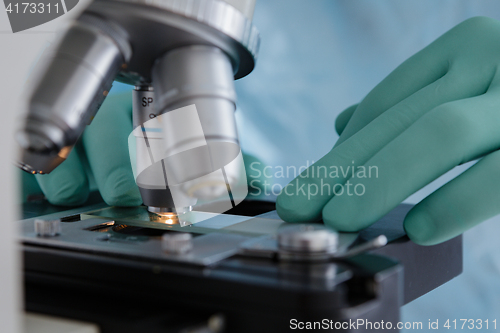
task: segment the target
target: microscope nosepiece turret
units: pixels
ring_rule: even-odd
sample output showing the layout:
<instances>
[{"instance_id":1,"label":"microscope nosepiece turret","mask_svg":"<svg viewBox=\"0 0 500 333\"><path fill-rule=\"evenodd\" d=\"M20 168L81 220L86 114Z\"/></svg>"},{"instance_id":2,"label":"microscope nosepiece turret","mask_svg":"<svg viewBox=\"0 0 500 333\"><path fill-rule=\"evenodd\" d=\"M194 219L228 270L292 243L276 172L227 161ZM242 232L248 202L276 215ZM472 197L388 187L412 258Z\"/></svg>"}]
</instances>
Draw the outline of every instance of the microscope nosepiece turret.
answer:
<instances>
[{"instance_id":1,"label":"microscope nosepiece turret","mask_svg":"<svg viewBox=\"0 0 500 333\"><path fill-rule=\"evenodd\" d=\"M21 130L17 135L17 140L22 149L19 166L30 173L49 173L64 161L84 130L92 120L115 80L135 86L134 98L143 95L155 100L154 117L169 115L163 127L163 137L152 135L148 138L144 125L150 118L152 112L143 110L134 100L134 127L140 130L135 137L163 144L162 170L155 167L153 172L135 176L145 204L151 207L150 211L166 212L185 211L198 199L211 199L223 193L228 186L237 182L239 170L233 160L241 154L234 116L236 96L233 81L250 73L254 68L260 40L258 32L251 22L255 0L195 0L187 1L165 0L95 0L68 30L56 48L50 54L34 85L29 101L28 112ZM136 157L148 161L147 149L138 147ZM187 153L195 140L203 140L203 148ZM192 115L189 106L194 106L197 113L196 127L191 121ZM223 166L224 181L212 175ZM189 110L186 114L174 117L174 110ZM155 183L160 172L164 175L162 182ZM174 205L171 198L176 196L183 197ZM202 128L203 138L199 134L193 128ZM172 154L173 150L183 154Z\"/></svg>"}]
</instances>

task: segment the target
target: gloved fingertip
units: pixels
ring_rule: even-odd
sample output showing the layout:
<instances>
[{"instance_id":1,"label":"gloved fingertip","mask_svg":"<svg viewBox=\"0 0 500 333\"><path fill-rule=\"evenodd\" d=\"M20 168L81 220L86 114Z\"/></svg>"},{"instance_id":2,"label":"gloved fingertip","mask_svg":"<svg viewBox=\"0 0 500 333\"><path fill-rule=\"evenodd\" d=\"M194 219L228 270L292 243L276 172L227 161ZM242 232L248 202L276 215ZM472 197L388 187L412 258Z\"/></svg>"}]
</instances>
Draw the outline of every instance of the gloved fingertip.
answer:
<instances>
[{"instance_id":1,"label":"gloved fingertip","mask_svg":"<svg viewBox=\"0 0 500 333\"><path fill-rule=\"evenodd\" d=\"M142 204L142 199L138 188L130 171L122 169L116 169L107 177L103 187L100 187L100 191L104 201L111 206L137 206Z\"/></svg>"},{"instance_id":2,"label":"gloved fingertip","mask_svg":"<svg viewBox=\"0 0 500 333\"><path fill-rule=\"evenodd\" d=\"M338 197L334 197L323 207L322 212L322 217L324 224L336 230L344 232L355 232L360 230L364 228L365 224L360 223L355 220L355 214L352 213L354 208L350 208L349 201L340 203Z\"/></svg>"},{"instance_id":3,"label":"gloved fingertip","mask_svg":"<svg viewBox=\"0 0 500 333\"><path fill-rule=\"evenodd\" d=\"M335 128L338 135L340 136L346 127L354 112L355 111L359 104L356 104L349 107L340 113L337 117L335 121Z\"/></svg>"},{"instance_id":4,"label":"gloved fingertip","mask_svg":"<svg viewBox=\"0 0 500 333\"><path fill-rule=\"evenodd\" d=\"M435 222L432 217L427 214L424 210L418 210L412 209L405 218L404 223L404 228L409 238L415 243L419 245L434 245L439 243L440 241L438 238L437 226Z\"/></svg>"},{"instance_id":5,"label":"gloved fingertip","mask_svg":"<svg viewBox=\"0 0 500 333\"><path fill-rule=\"evenodd\" d=\"M80 186L75 186L75 184L67 184L61 186L57 188L53 188L48 191L46 191L45 195L47 199L50 203L54 205L65 206L76 206L84 204L87 201L89 194L88 184L85 183Z\"/></svg>"},{"instance_id":6,"label":"gloved fingertip","mask_svg":"<svg viewBox=\"0 0 500 333\"><path fill-rule=\"evenodd\" d=\"M293 212L290 208L288 204L289 198L285 197L287 196L282 192L277 196L276 203L276 210L279 217L285 221L289 222L293 222L290 220L293 219Z\"/></svg>"},{"instance_id":7,"label":"gloved fingertip","mask_svg":"<svg viewBox=\"0 0 500 333\"><path fill-rule=\"evenodd\" d=\"M300 202L300 198L288 195L283 191L278 195L276 202L276 210L280 218L287 222L295 223L312 222L319 220L321 216L316 216L310 212L310 210L305 207L304 202ZM306 201L305 199L302 201Z\"/></svg>"}]
</instances>

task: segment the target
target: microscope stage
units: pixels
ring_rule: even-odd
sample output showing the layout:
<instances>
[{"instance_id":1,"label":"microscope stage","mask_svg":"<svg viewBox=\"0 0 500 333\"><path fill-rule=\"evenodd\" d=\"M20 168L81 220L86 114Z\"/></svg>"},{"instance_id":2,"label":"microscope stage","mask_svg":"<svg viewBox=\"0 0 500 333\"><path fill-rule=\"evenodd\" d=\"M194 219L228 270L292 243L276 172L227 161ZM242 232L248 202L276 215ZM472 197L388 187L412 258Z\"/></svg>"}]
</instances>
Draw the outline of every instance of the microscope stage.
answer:
<instances>
[{"instance_id":1,"label":"microscope stage","mask_svg":"<svg viewBox=\"0 0 500 333\"><path fill-rule=\"evenodd\" d=\"M386 235L389 242L386 246L341 260L307 261L289 261L279 255L276 235L291 225L280 220L273 208L275 203L247 200L229 212L237 215L194 211L178 217L158 215L148 212L146 207L116 208L99 203L72 210L55 212L36 218L61 220L61 233L53 237L39 237L35 232L33 207L25 206L25 216L30 218L20 221L22 232L20 240L23 246L27 310L98 323L103 332L143 332L146 324L155 323L149 332L167 332L166 328L178 325L187 328L216 314L222 314L229 332L267 331L272 332L288 331L290 318L311 321L327 318L340 321L361 318L372 321L381 320L395 322L399 321L399 307L441 285L462 272L462 238L458 237L442 244L426 247L416 245L407 238L402 227L404 217L411 205L401 205L371 227L359 233L339 233L337 246L340 252L366 243L382 234ZM190 251L179 253L165 252L164 237L187 234L191 235L178 241L188 241ZM177 318L184 318L180 324Z\"/></svg>"}]
</instances>

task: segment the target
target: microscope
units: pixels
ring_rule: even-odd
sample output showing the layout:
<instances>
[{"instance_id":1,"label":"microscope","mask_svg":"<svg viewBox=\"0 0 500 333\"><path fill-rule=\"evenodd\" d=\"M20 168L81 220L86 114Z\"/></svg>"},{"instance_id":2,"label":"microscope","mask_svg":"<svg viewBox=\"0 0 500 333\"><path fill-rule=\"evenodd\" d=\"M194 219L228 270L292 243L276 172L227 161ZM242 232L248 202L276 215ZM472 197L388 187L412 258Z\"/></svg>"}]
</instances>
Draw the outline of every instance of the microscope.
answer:
<instances>
[{"instance_id":1,"label":"microscope","mask_svg":"<svg viewBox=\"0 0 500 333\"><path fill-rule=\"evenodd\" d=\"M255 0L95 0L71 26L43 65L31 93L27 115L17 139L22 148L20 168L33 174L48 174L64 161L108 94L114 79L132 85L133 130L128 139L132 167L145 207L110 207L100 201L73 208L51 206L45 201L23 203L19 242L22 246L27 311L96 323L103 333L128 332L290 332L292 321L326 323L342 332L372 331L362 327L358 330L344 325L350 322L387 322L396 330L400 307L450 280L462 272L462 236L431 247L417 246L406 237L402 222L412 205L402 204L370 227L358 233L339 233L319 224L289 225L277 216L274 202L248 198L239 205L247 191L241 152L234 116L236 96L233 81L248 74L254 69L259 45L259 34L251 22ZM217 211L207 210L200 204L212 200L218 205ZM238 178L245 187L243 193L238 193Z\"/></svg>"},{"instance_id":2,"label":"microscope","mask_svg":"<svg viewBox=\"0 0 500 333\"><path fill-rule=\"evenodd\" d=\"M17 140L22 149L19 167L32 174L48 174L64 161L108 94L114 80L133 85L133 131L129 138L132 167L144 203L152 213L176 215L190 211L198 199L209 200L231 193L244 171L234 114L236 97L233 80L247 76L254 68L259 46L259 33L252 23L255 0L96 0L90 4L77 20L71 25L41 68L30 98L28 112Z\"/></svg>"}]
</instances>

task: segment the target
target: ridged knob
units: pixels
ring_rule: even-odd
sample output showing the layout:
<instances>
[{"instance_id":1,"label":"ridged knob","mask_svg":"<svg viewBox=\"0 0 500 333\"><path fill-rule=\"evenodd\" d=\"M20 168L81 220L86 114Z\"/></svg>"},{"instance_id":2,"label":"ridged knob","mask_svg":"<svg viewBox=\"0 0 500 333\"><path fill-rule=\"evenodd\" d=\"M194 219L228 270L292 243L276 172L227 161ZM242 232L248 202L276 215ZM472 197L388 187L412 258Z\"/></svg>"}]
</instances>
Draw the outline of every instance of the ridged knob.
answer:
<instances>
[{"instance_id":1,"label":"ridged knob","mask_svg":"<svg viewBox=\"0 0 500 333\"><path fill-rule=\"evenodd\" d=\"M34 226L35 232L37 236L44 237L51 237L56 236L61 233L61 224L60 219L49 220L39 219L35 219L34 222Z\"/></svg>"},{"instance_id":2,"label":"ridged knob","mask_svg":"<svg viewBox=\"0 0 500 333\"><path fill-rule=\"evenodd\" d=\"M279 232L277 237L279 248L286 251L300 253L317 253L319 252L332 253L336 251L338 246L338 233L323 226L319 225L297 225L291 226L285 228Z\"/></svg>"},{"instance_id":3,"label":"ridged knob","mask_svg":"<svg viewBox=\"0 0 500 333\"><path fill-rule=\"evenodd\" d=\"M171 233L167 233L162 236L162 250L170 254L185 254L189 252L193 249L192 239L192 235L189 233L173 232Z\"/></svg>"}]
</instances>

